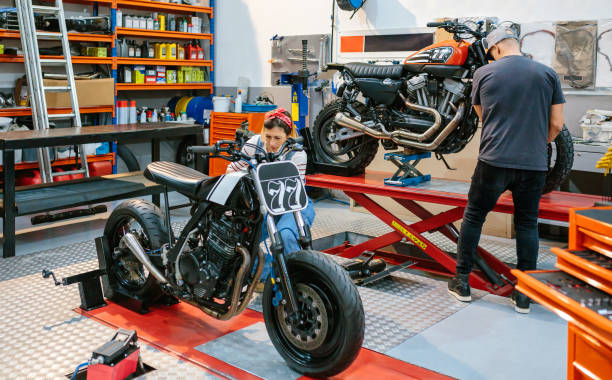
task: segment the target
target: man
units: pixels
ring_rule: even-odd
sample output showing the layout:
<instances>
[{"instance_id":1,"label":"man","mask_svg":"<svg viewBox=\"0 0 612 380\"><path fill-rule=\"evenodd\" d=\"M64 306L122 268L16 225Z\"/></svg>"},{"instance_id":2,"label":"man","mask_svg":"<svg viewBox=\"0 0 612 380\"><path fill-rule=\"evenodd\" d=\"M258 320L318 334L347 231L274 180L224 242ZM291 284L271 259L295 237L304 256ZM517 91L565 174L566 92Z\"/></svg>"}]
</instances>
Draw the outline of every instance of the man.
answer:
<instances>
[{"instance_id":1,"label":"man","mask_svg":"<svg viewBox=\"0 0 612 380\"><path fill-rule=\"evenodd\" d=\"M514 203L514 217L517 245L517 268L521 270L532 270L536 268L539 244L538 238L537 219L540 197L545 182L547 167L547 144L555 139L563 127L563 105L565 101L558 77L551 68L531 60L521 54L517 35L511 28L499 27L487 35L488 54L496 61L477 69L473 79L472 104L482 123L482 131L478 162L472 180L458 244L458 254L455 277L448 284L449 292L461 301L468 302L472 300L468 280L485 218L495 205L500 195L506 190L512 191ZM530 298L516 291L511 294L516 312L529 313Z\"/></svg>"}]
</instances>

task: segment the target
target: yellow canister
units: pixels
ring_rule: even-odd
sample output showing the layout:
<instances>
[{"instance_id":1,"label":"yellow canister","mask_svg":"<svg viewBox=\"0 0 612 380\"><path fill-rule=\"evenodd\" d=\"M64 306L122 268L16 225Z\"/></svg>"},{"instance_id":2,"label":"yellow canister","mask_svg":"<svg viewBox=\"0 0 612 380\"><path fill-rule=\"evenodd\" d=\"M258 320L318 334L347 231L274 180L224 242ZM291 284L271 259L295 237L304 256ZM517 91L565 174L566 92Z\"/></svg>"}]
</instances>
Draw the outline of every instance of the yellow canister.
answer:
<instances>
[{"instance_id":1,"label":"yellow canister","mask_svg":"<svg viewBox=\"0 0 612 380\"><path fill-rule=\"evenodd\" d=\"M162 31L166 30L165 25L165 16L160 14L161 15L158 15L159 26L159 30Z\"/></svg>"},{"instance_id":2,"label":"yellow canister","mask_svg":"<svg viewBox=\"0 0 612 380\"><path fill-rule=\"evenodd\" d=\"M167 49L167 44L165 43L159 43L155 45L155 58L158 59L166 59Z\"/></svg>"},{"instance_id":3,"label":"yellow canister","mask_svg":"<svg viewBox=\"0 0 612 380\"><path fill-rule=\"evenodd\" d=\"M172 60L176 60L177 58L177 44L175 43L170 43L172 44L167 44L167 54L166 59Z\"/></svg>"}]
</instances>

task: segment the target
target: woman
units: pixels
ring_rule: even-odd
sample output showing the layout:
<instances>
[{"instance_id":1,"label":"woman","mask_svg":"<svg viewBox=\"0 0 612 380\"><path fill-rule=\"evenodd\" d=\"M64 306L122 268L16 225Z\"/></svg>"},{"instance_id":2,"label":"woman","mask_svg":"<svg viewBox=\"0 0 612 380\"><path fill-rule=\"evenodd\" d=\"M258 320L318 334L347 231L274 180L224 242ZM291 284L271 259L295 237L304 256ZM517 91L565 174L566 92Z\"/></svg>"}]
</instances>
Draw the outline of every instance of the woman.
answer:
<instances>
[{"instance_id":1,"label":"woman","mask_svg":"<svg viewBox=\"0 0 612 380\"><path fill-rule=\"evenodd\" d=\"M294 127L290 114L284 108L279 108L266 114L261 134L250 138L242 149L243 152L251 156L255 154L255 149L252 145L259 146L269 153L278 153L279 150L289 137L296 137L297 133ZM284 248L284 252L287 254L301 249L298 243L299 233L292 213L273 217L283 240ZM301 178L305 183L305 174L307 161L307 157L305 151L292 151L280 157L280 160L290 160L297 166ZM312 225L315 216L314 207L312 201L308 198L308 205L305 209L301 211L304 221L308 226ZM228 167L227 172L243 170L247 168L248 164L244 161L232 162ZM268 276L271 268L269 255L266 255L266 264L260 280L264 281ZM262 241L268 237L266 225L264 221L262 233Z\"/></svg>"}]
</instances>

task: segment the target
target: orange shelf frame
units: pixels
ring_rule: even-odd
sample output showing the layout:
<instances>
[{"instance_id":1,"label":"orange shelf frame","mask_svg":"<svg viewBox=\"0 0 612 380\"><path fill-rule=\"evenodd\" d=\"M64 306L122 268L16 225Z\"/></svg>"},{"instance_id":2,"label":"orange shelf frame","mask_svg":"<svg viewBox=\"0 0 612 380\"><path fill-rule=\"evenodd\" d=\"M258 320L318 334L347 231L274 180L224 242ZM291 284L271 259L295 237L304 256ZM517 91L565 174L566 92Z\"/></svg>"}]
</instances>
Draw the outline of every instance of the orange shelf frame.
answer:
<instances>
[{"instance_id":1,"label":"orange shelf frame","mask_svg":"<svg viewBox=\"0 0 612 380\"><path fill-rule=\"evenodd\" d=\"M71 57L73 64L112 64L112 57L100 57L78 56L73 56ZM0 55L0 62L5 63L23 63L25 58L21 55ZM62 59L64 56L40 56L41 59Z\"/></svg>"},{"instance_id":2,"label":"orange shelf frame","mask_svg":"<svg viewBox=\"0 0 612 380\"><path fill-rule=\"evenodd\" d=\"M116 83L116 91L127 90L191 90L195 90L200 89L212 91L213 87L212 83L208 82L209 83L193 83L159 84L144 84L122 83Z\"/></svg>"},{"instance_id":3,"label":"orange shelf frame","mask_svg":"<svg viewBox=\"0 0 612 380\"><path fill-rule=\"evenodd\" d=\"M75 33L69 33L68 37L70 41L98 42L105 42L112 43L113 39L113 35L97 34ZM20 35L19 31L13 30L0 29L0 38L13 39L19 39Z\"/></svg>"},{"instance_id":4,"label":"orange shelf frame","mask_svg":"<svg viewBox=\"0 0 612 380\"><path fill-rule=\"evenodd\" d=\"M206 13L212 16L212 8L208 7L197 6L182 4L166 3L157 1L141 0L116 0L117 6L129 8L144 9L162 9L168 11L178 12L185 13Z\"/></svg>"},{"instance_id":5,"label":"orange shelf frame","mask_svg":"<svg viewBox=\"0 0 612 380\"><path fill-rule=\"evenodd\" d=\"M116 28L117 35L124 35L142 37L156 38L161 39L185 39L189 40L198 39L205 39L209 40L212 45L213 41L212 34L208 33L189 33L170 31L151 30L145 29L123 28Z\"/></svg>"},{"instance_id":6,"label":"orange shelf frame","mask_svg":"<svg viewBox=\"0 0 612 380\"><path fill-rule=\"evenodd\" d=\"M109 154L91 155L87 155L87 162L113 161L114 164L115 157L115 153L107 153ZM59 159L52 162L52 166L55 167L69 165L74 165L80 163L80 159L76 160L75 158L68 158L66 159ZM23 162L15 164L15 170L39 169L39 166L38 162ZM3 170L3 166L0 165L0 172L4 171Z\"/></svg>"},{"instance_id":7,"label":"orange shelf frame","mask_svg":"<svg viewBox=\"0 0 612 380\"><path fill-rule=\"evenodd\" d=\"M0 108L0 116L5 117L27 116L32 115L31 108L27 107L18 107L14 108ZM107 106L96 106L80 107L80 113L104 113L108 112L111 113L114 111L114 107L111 104ZM47 110L49 114L64 114L72 112L72 108L51 108Z\"/></svg>"},{"instance_id":8,"label":"orange shelf frame","mask_svg":"<svg viewBox=\"0 0 612 380\"><path fill-rule=\"evenodd\" d=\"M124 57L117 57L116 61L118 65L154 65L177 66L206 66L212 68L213 64L212 60L176 60L156 59L152 59Z\"/></svg>"}]
</instances>

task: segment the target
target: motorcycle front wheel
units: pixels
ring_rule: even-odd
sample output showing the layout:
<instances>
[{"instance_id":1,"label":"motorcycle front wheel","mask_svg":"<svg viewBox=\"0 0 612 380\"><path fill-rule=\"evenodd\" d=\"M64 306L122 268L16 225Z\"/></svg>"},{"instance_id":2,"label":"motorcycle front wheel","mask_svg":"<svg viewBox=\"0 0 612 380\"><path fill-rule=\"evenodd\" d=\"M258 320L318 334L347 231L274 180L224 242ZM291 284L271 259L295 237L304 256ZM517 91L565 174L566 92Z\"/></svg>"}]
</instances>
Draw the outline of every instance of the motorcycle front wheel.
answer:
<instances>
[{"instance_id":1,"label":"motorcycle front wheel","mask_svg":"<svg viewBox=\"0 0 612 380\"><path fill-rule=\"evenodd\" d=\"M364 338L365 320L363 306L357 289L344 269L318 251L298 251L287 255L287 267L296 297L300 318L300 322L291 322L288 316L287 305L274 306L273 302L276 292L270 278L266 283L263 295L263 313L267 331L274 346L290 367L303 374L314 377L329 377L344 371L357 357Z\"/></svg>"},{"instance_id":2,"label":"motorcycle front wheel","mask_svg":"<svg viewBox=\"0 0 612 380\"><path fill-rule=\"evenodd\" d=\"M135 235L141 245L147 253L156 254L163 244L167 243L167 230L160 209L152 203L139 199L133 199L121 203L111 214L105 226L104 234L108 240L110 250L113 254L113 261L110 268L107 272L112 293L118 293L143 300L153 300L161 295L161 290L156 280L136 257L126 248L116 250L122 237L129 232Z\"/></svg>"}]
</instances>

